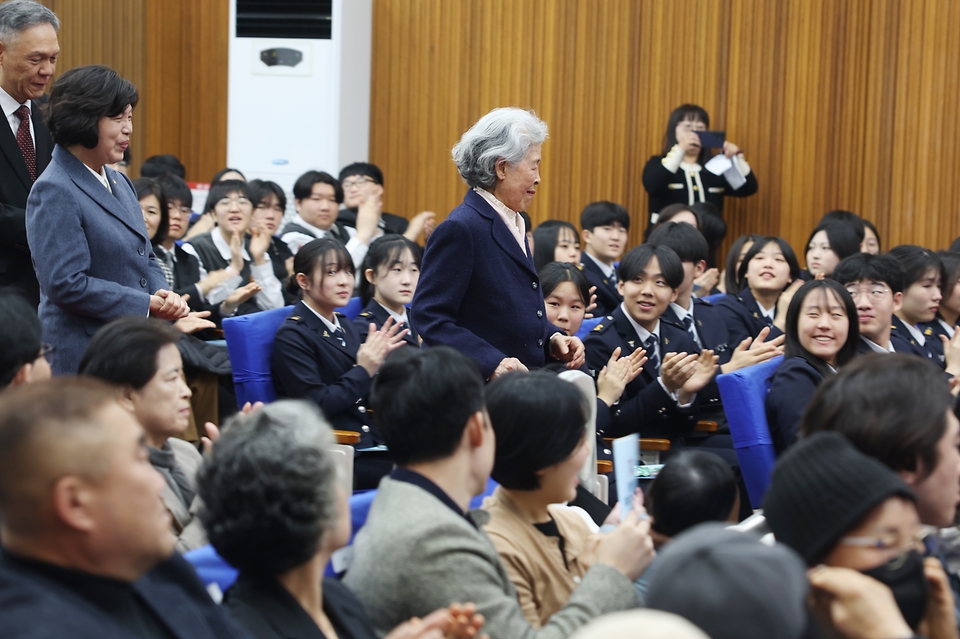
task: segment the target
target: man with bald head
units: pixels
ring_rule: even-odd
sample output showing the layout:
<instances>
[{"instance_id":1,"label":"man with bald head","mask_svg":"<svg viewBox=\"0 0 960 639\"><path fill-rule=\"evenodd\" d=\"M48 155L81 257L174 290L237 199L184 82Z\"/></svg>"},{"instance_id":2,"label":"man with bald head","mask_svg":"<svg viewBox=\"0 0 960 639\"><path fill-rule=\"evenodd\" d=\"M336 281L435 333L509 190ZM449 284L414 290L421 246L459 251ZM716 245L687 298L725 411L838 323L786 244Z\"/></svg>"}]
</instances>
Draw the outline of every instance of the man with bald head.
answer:
<instances>
[{"instance_id":1,"label":"man with bald head","mask_svg":"<svg viewBox=\"0 0 960 639\"><path fill-rule=\"evenodd\" d=\"M170 517L160 497L166 481L150 464L141 425L117 401L116 391L99 381L81 378L60 378L17 387L0 395L0 595L0 637L178 638L245 637L208 595L190 566L174 550L175 539L170 531Z\"/></svg>"}]
</instances>

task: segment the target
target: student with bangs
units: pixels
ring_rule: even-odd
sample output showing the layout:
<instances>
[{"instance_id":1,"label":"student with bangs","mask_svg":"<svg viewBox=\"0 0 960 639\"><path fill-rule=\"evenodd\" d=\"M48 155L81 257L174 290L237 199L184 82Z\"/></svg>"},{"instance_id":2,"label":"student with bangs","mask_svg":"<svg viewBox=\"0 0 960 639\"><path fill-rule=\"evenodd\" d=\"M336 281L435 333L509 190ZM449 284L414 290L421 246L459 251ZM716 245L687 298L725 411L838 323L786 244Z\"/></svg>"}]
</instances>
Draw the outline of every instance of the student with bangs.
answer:
<instances>
[{"instance_id":1,"label":"student with bangs","mask_svg":"<svg viewBox=\"0 0 960 639\"><path fill-rule=\"evenodd\" d=\"M943 264L946 277L941 287L942 298L936 318L932 321L923 323L922 327L926 335L927 328L931 330L934 336L942 336L948 340L952 339L956 333L956 328L960 320L960 253L948 251L938 251L936 254Z\"/></svg>"},{"instance_id":2,"label":"student with bangs","mask_svg":"<svg viewBox=\"0 0 960 639\"><path fill-rule=\"evenodd\" d=\"M875 225L868 220L863 219L864 229L864 238L861 244L861 251L866 253L875 254L879 254L882 248L880 235Z\"/></svg>"},{"instance_id":3,"label":"student with bangs","mask_svg":"<svg viewBox=\"0 0 960 639\"><path fill-rule=\"evenodd\" d=\"M618 287L624 301L595 327L586 338L587 366L596 372L605 367L617 348L624 357L642 349L647 359L640 374L627 385L619 403L611 408L611 424L605 435L614 437L639 432L645 437L657 437L669 439L678 446L693 442L691 435L699 414L694 396L714 377L717 359L710 349L701 350L687 331L661 320L662 315L677 297L677 289L683 284L684 272L680 259L673 250L665 246L641 245L628 252L620 263ZM700 445L707 445L709 438L695 440Z\"/></svg>"},{"instance_id":4,"label":"student with bangs","mask_svg":"<svg viewBox=\"0 0 960 639\"><path fill-rule=\"evenodd\" d=\"M630 223L630 217L625 208L613 202L602 201L589 204L583 209L580 219L584 249L581 258L583 270L590 285L596 288L597 302L595 316L610 314L623 300L618 288L618 275L614 265L621 257L625 251Z\"/></svg>"},{"instance_id":5,"label":"student with bangs","mask_svg":"<svg viewBox=\"0 0 960 639\"><path fill-rule=\"evenodd\" d=\"M834 280L825 279L810 281L801 286L791 300L786 319L786 341L784 362L776 372L766 400L766 411L771 435L776 450L779 455L795 442L803 414L818 385L855 356L859 341L857 310L849 294L843 286Z\"/></svg>"},{"instance_id":6,"label":"student with bangs","mask_svg":"<svg viewBox=\"0 0 960 639\"><path fill-rule=\"evenodd\" d=\"M354 321L361 340L366 340L372 322L378 331L392 317L395 322L408 331L404 339L413 347L420 348L419 335L409 321L406 305L411 303L419 280L423 249L416 243L401 235L389 234L373 240L361 268L360 296L365 308Z\"/></svg>"},{"instance_id":7,"label":"student with bangs","mask_svg":"<svg viewBox=\"0 0 960 639\"><path fill-rule=\"evenodd\" d=\"M753 234L746 234L738 237L733 243L728 251L724 265L724 269L720 276L720 282L717 287L724 293L737 295L742 288L742 284L738 276L739 269L746 254L752 247L754 243L761 236Z\"/></svg>"},{"instance_id":8,"label":"student with bangs","mask_svg":"<svg viewBox=\"0 0 960 639\"><path fill-rule=\"evenodd\" d=\"M860 253L860 240L850 228L840 223L822 222L812 232L806 244L805 260L807 268L806 273L810 276L803 279L812 279L821 275L825 277L831 276L838 263L845 258Z\"/></svg>"},{"instance_id":9,"label":"student with bangs","mask_svg":"<svg viewBox=\"0 0 960 639\"><path fill-rule=\"evenodd\" d=\"M267 251L272 263L276 277L280 280L283 285L285 304L293 304L297 300L288 292L289 286L289 280L292 275L293 254L287 245L277 236L286 210L287 199L282 187L275 182L257 179L253 179L248 183L252 192L254 207L252 226L269 235L271 239Z\"/></svg>"},{"instance_id":10,"label":"student with bangs","mask_svg":"<svg viewBox=\"0 0 960 639\"><path fill-rule=\"evenodd\" d=\"M757 338L765 327L769 329L769 338L776 338L783 334L786 324L787 309L795 292L802 284L800 269L794 251L786 241L778 237L757 238L742 260L737 272L737 278L741 283L741 291L728 291L728 295L718 301L717 308L729 332L731 343L738 344L748 337Z\"/></svg>"},{"instance_id":11,"label":"student with bangs","mask_svg":"<svg viewBox=\"0 0 960 639\"><path fill-rule=\"evenodd\" d=\"M578 266L581 262L581 246L578 232L575 226L569 222L558 220L545 220L533 232L533 252L534 262L538 272L546 265L552 262L568 262Z\"/></svg>"},{"instance_id":12,"label":"student with bangs","mask_svg":"<svg viewBox=\"0 0 960 639\"><path fill-rule=\"evenodd\" d=\"M861 242L865 240L865 227L864 220L854 212L840 209L835 209L824 214L818 223L818 226L830 223L839 223L855 233L857 239Z\"/></svg>"},{"instance_id":13,"label":"student with bangs","mask_svg":"<svg viewBox=\"0 0 960 639\"><path fill-rule=\"evenodd\" d=\"M303 296L276 334L271 360L271 371L278 397L310 400L319 406L335 429L355 431L361 436L356 448L360 451L383 444L381 438L370 426L371 421L365 406L371 383L387 354L404 345L405 331L389 317L380 329L372 328L362 343L355 326L335 310L346 305L353 293L355 279L352 258L344 245L333 238L323 238L306 243L294 258L294 281ZM384 454L362 452L355 458L354 484L357 489L375 488L380 479L390 471L392 463Z\"/></svg>"},{"instance_id":14,"label":"student with bangs","mask_svg":"<svg viewBox=\"0 0 960 639\"><path fill-rule=\"evenodd\" d=\"M911 346L913 352L932 361L942 369L947 368L946 355L943 341L933 334L932 329L924 329L922 325L935 319L942 299L941 284L948 280L942 261L934 252L916 245L899 245L890 250L888 254L898 260L904 272L902 304L892 321L893 331Z\"/></svg>"}]
</instances>

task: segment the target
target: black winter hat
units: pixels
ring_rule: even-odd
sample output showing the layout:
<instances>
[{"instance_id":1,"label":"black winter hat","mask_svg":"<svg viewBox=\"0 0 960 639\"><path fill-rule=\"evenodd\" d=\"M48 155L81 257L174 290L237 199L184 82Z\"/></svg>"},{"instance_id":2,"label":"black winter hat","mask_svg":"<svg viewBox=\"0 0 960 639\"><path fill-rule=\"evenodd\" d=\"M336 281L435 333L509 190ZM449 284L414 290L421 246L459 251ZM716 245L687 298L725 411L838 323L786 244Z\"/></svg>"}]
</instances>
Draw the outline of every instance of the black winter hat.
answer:
<instances>
[{"instance_id":1,"label":"black winter hat","mask_svg":"<svg viewBox=\"0 0 960 639\"><path fill-rule=\"evenodd\" d=\"M776 539L797 551L811 567L819 563L844 534L855 527L874 508L890 497L899 496L915 502L916 496L893 471L875 459L862 454L840 433L833 431L817 432L788 449L777 462L764 503L764 514Z\"/></svg>"}]
</instances>

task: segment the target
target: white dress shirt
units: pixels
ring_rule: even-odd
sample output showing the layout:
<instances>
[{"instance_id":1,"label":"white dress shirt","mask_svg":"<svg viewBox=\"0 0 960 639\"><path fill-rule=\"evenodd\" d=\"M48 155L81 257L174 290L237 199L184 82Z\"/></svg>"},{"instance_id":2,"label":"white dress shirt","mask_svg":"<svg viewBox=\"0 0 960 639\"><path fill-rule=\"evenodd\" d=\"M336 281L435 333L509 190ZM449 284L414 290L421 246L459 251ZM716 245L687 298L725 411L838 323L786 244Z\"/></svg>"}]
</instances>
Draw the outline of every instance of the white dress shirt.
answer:
<instances>
[{"instance_id":1,"label":"white dress shirt","mask_svg":"<svg viewBox=\"0 0 960 639\"><path fill-rule=\"evenodd\" d=\"M313 235L308 235L298 231L293 231L283 234L280 239L287 245L291 252L295 255L303 245L311 241L325 237L330 232L308 223L297 213L291 218L291 222L310 231ZM355 228L349 227L344 227L348 235L346 247L353 261L358 285L360 276L360 269L368 250L368 246L356 238L357 232ZM384 234L383 229L379 227L370 240L376 239Z\"/></svg>"},{"instance_id":2,"label":"white dress shirt","mask_svg":"<svg viewBox=\"0 0 960 639\"><path fill-rule=\"evenodd\" d=\"M28 110L32 112L32 105L29 99L22 105L18 102L0 87L0 107L15 137L20 125L20 119L14 114L20 106L26 106ZM34 142L34 147L36 146L35 141L34 125L31 118L29 118L29 127L31 138Z\"/></svg>"},{"instance_id":3,"label":"white dress shirt","mask_svg":"<svg viewBox=\"0 0 960 639\"><path fill-rule=\"evenodd\" d=\"M254 298L257 305L261 310L267 310L283 307L284 303L281 284L274 272L272 262L269 255L265 255L266 259L263 265L254 264L246 248L242 245L241 252L244 261L250 262L250 268L251 276L255 282L261 286L261 291ZM209 304L216 305L226 300L233 291L245 284L241 275L237 274L230 277L212 289L206 297ZM228 242L223 237L219 229L215 228L211 233L211 237L222 258L229 263L232 258L232 253ZM196 257L200 263L200 280L208 276L205 266L194 248L188 241L180 246L188 253Z\"/></svg>"},{"instance_id":4,"label":"white dress shirt","mask_svg":"<svg viewBox=\"0 0 960 639\"><path fill-rule=\"evenodd\" d=\"M884 354L894 353L896 352L893 346L892 340L888 340L888 347L884 348L871 340L860 334L860 339L864 341L873 352Z\"/></svg>"},{"instance_id":5,"label":"white dress shirt","mask_svg":"<svg viewBox=\"0 0 960 639\"><path fill-rule=\"evenodd\" d=\"M600 268L605 277L609 279L613 278L615 281L615 269L613 265L608 265L600 261L591 255L587 251L583 251L581 255L587 257L590 259Z\"/></svg>"}]
</instances>

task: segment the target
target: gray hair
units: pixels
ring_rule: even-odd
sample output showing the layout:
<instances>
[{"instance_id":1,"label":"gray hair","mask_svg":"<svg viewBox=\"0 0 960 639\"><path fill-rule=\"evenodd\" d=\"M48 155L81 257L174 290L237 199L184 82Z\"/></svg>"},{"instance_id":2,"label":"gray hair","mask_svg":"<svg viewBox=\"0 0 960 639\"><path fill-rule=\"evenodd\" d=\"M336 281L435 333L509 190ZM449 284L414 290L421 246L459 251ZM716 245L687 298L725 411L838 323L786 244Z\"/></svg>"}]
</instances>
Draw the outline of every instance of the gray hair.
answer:
<instances>
[{"instance_id":1,"label":"gray hair","mask_svg":"<svg viewBox=\"0 0 960 639\"><path fill-rule=\"evenodd\" d=\"M197 476L198 493L204 503L199 515L211 544L226 561L242 572L266 576L274 576L303 564L315 555L323 537L337 522L337 465L331 449L334 442L330 426L315 405L301 400L283 400L266 406L248 415L239 415L230 421Z\"/></svg>"},{"instance_id":2,"label":"gray hair","mask_svg":"<svg viewBox=\"0 0 960 639\"><path fill-rule=\"evenodd\" d=\"M502 159L513 165L520 163L532 146L543 143L548 138L548 127L534 112L512 107L494 109L485 115L466 131L452 150L453 160L461 176L468 186L489 189L497 183L496 163Z\"/></svg>"},{"instance_id":3,"label":"gray hair","mask_svg":"<svg viewBox=\"0 0 960 639\"><path fill-rule=\"evenodd\" d=\"M32 0L10 0L0 4L0 41L8 44L16 40L22 31L41 24L49 24L58 32L61 24L55 13L45 6Z\"/></svg>"}]
</instances>

